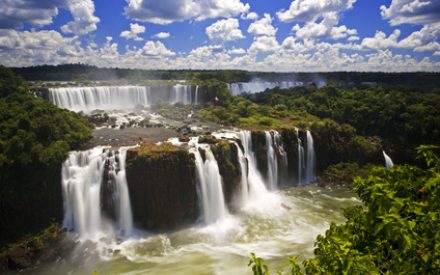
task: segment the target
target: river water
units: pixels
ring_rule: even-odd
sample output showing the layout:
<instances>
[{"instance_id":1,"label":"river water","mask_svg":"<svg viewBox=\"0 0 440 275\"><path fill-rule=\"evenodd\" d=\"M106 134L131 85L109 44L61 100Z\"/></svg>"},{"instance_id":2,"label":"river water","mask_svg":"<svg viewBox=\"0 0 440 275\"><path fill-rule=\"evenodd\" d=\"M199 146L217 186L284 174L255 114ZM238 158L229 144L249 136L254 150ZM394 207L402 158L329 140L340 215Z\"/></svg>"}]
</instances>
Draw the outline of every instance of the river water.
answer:
<instances>
[{"instance_id":1,"label":"river water","mask_svg":"<svg viewBox=\"0 0 440 275\"><path fill-rule=\"evenodd\" d=\"M345 220L342 214L342 208L360 203L355 194L343 187L331 188L322 188L315 185L286 188L271 194L271 198L259 203L258 207L250 204L237 213L233 213L226 218L208 226L201 223L172 232L161 234L137 231L128 239L116 241L102 239L97 242L81 241L69 255L52 263L40 265L21 274L91 274L95 271L100 274L251 274L251 269L247 266L251 251L265 259L272 271L283 268L290 256L298 255L300 261L313 256L313 246L317 235L325 233L331 222L341 223Z\"/></svg>"}]
</instances>

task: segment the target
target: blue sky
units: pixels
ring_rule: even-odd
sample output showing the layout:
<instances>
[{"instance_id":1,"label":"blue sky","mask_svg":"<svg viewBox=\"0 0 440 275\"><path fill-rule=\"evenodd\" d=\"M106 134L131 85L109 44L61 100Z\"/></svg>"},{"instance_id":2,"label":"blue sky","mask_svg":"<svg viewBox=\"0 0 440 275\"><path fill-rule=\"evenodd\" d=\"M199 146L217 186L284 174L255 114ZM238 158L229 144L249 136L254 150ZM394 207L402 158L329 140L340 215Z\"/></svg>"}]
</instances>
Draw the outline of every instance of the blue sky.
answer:
<instances>
[{"instance_id":1,"label":"blue sky","mask_svg":"<svg viewBox=\"0 0 440 275\"><path fill-rule=\"evenodd\" d=\"M373 71L440 71L440 0L278 0L274 1L252 0L160 0L3 0L0 12L0 63L9 66L26 66L42 64L84 63L106 67L122 67L156 69L241 69L265 71L323 71L346 70Z\"/></svg>"}]
</instances>

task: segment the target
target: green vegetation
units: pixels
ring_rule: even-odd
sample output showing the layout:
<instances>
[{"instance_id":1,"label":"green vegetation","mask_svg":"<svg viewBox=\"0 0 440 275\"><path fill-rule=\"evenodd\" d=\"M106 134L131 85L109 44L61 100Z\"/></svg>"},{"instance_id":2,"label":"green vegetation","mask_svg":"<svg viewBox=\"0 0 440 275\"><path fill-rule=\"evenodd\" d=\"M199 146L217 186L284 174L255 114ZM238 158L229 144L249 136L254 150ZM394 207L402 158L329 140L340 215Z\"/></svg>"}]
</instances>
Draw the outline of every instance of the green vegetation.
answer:
<instances>
[{"instance_id":1,"label":"green vegetation","mask_svg":"<svg viewBox=\"0 0 440 275\"><path fill-rule=\"evenodd\" d=\"M401 88L385 88L381 87L362 89L343 89L332 87L324 87L320 89L312 88L296 88L288 90L275 89L267 92L248 96L253 102L273 107L281 107L291 112L302 111L320 118L329 118L341 123L345 123L355 127L357 135L368 136L380 136L386 149L393 153L394 158L403 163L407 163L413 161L415 157L415 148L421 144L440 144L440 92L423 93Z\"/></svg>"},{"instance_id":2,"label":"green vegetation","mask_svg":"<svg viewBox=\"0 0 440 275\"><path fill-rule=\"evenodd\" d=\"M338 163L330 166L326 168L322 176L318 178L318 185L323 186L346 185L351 184L356 177L367 178L370 174L374 166L370 165L366 165L362 166L356 163Z\"/></svg>"},{"instance_id":3,"label":"green vegetation","mask_svg":"<svg viewBox=\"0 0 440 275\"><path fill-rule=\"evenodd\" d=\"M332 224L323 236L318 236L315 245L315 258L303 261L303 272L293 257L289 261L290 274L347 274L439 274L440 268L440 203L440 146L419 146L418 151L419 156L425 161L426 169L412 166L397 166L388 171L383 168L374 168L371 176L365 179L356 178L354 182L354 189L365 205L345 209L346 223L341 225ZM251 255L250 265L255 274L269 274L269 269L261 258Z\"/></svg>"},{"instance_id":4,"label":"green vegetation","mask_svg":"<svg viewBox=\"0 0 440 275\"><path fill-rule=\"evenodd\" d=\"M229 83L240 82L247 82L259 79L266 81L301 81L307 84L319 84L323 81L334 86L347 87L364 87L373 86L377 84L384 85L396 85L416 89L427 92L440 86L440 80L439 73L420 72L416 73L392 73L370 72L339 72L317 73L283 73L261 72L253 72L238 70L151 70L108 68L102 68L81 64L66 64L64 65L47 65L19 68L12 68L15 73L23 76L26 80L33 81L76 81L80 82L110 80L126 80L132 83L147 80L174 80L178 79L193 80L201 80L216 79L220 81Z\"/></svg>"},{"instance_id":5,"label":"green vegetation","mask_svg":"<svg viewBox=\"0 0 440 275\"><path fill-rule=\"evenodd\" d=\"M4 67L0 67L0 237L0 245L7 241L12 241L23 234L37 231L47 226L51 220L60 216L62 211L61 195L60 191L61 165L67 156L69 150L74 150L79 148L87 142L91 136L91 128L83 117L70 111L60 109L48 102L35 97L27 91L27 86L21 78L16 76Z\"/></svg>"}]
</instances>

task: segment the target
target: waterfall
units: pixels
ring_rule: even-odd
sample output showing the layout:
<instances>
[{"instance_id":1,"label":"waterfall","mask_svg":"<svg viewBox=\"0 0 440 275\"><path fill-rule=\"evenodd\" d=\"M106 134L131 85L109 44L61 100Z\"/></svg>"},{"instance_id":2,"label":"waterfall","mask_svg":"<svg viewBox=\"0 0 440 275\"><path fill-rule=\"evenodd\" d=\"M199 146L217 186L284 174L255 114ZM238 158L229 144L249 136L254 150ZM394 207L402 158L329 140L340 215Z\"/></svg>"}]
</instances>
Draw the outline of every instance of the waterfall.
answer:
<instances>
[{"instance_id":1,"label":"waterfall","mask_svg":"<svg viewBox=\"0 0 440 275\"><path fill-rule=\"evenodd\" d=\"M241 204L244 205L247 201L249 196L248 177L248 162L246 157L237 143L238 142L234 142L235 145L237 149L238 155L238 160L240 165L241 173L241 183L240 181L241 187Z\"/></svg>"},{"instance_id":2,"label":"waterfall","mask_svg":"<svg viewBox=\"0 0 440 275\"><path fill-rule=\"evenodd\" d=\"M302 141L299 135L299 130L296 128L295 127L297 139L298 148L297 146L297 157L298 167L297 165L298 175L297 184L299 185L303 184L303 177L302 179L303 173L304 168L305 170L304 152L304 148L302 144Z\"/></svg>"},{"instance_id":3,"label":"waterfall","mask_svg":"<svg viewBox=\"0 0 440 275\"><path fill-rule=\"evenodd\" d=\"M266 145L267 153L268 175L268 185L270 190L274 190L277 188L278 184L278 164L276 151L273 133L269 131L265 131Z\"/></svg>"},{"instance_id":4,"label":"waterfall","mask_svg":"<svg viewBox=\"0 0 440 275\"><path fill-rule=\"evenodd\" d=\"M96 239L103 235L108 236L114 235L115 229L121 230L121 235L126 236L130 235L132 230L133 225L130 201L125 173L125 158L128 147L122 147L115 154L110 151L108 147L101 147L99 146L86 151L71 152L67 160L64 162L62 170L62 186L64 202L64 217L63 226L76 232L83 238ZM106 162L109 164L109 174L115 179L115 211L117 215L117 225L107 220L103 215L101 207L101 191Z\"/></svg>"},{"instance_id":5,"label":"waterfall","mask_svg":"<svg viewBox=\"0 0 440 275\"><path fill-rule=\"evenodd\" d=\"M211 224L223 219L229 215L225 202L222 184L222 179L219 170L218 164L213 154L209 145L205 144L198 144L198 139L194 137L191 141L193 147L189 151L195 155L197 174L201 190L201 195L203 212L205 221L207 224ZM201 150L204 152L204 159L202 156Z\"/></svg>"},{"instance_id":6,"label":"waterfall","mask_svg":"<svg viewBox=\"0 0 440 275\"><path fill-rule=\"evenodd\" d=\"M306 172L306 183L310 183L314 181L315 179L315 152L314 147L313 138L310 131L307 130L306 134L307 138L307 153Z\"/></svg>"},{"instance_id":7,"label":"waterfall","mask_svg":"<svg viewBox=\"0 0 440 275\"><path fill-rule=\"evenodd\" d=\"M177 85L173 86L171 91L170 98L169 100L171 104L180 103L187 105L192 103L191 86L186 85L176 84Z\"/></svg>"},{"instance_id":8,"label":"waterfall","mask_svg":"<svg viewBox=\"0 0 440 275\"><path fill-rule=\"evenodd\" d=\"M108 111L113 110L132 110L138 105L145 107L150 107L159 101L166 102L170 104L181 103L186 105L199 102L199 87L196 86L195 96L194 100L192 95L193 90L191 85L176 84L169 89L166 87L130 86L109 86L87 87L75 87L49 88L49 100L59 107L79 112L79 111L88 112L99 109Z\"/></svg>"},{"instance_id":9,"label":"waterfall","mask_svg":"<svg viewBox=\"0 0 440 275\"><path fill-rule=\"evenodd\" d=\"M138 86L102 86L98 87L77 87L55 88L49 88L49 99L56 105L60 107L75 111L89 112L98 109L104 110L123 109L128 109L133 108L137 105L147 106L151 106L151 91L150 87Z\"/></svg>"},{"instance_id":10,"label":"waterfall","mask_svg":"<svg viewBox=\"0 0 440 275\"><path fill-rule=\"evenodd\" d=\"M385 165L387 170L391 169L394 165L394 164L391 158L387 155L385 151L383 151L383 155L385 160Z\"/></svg>"},{"instance_id":11,"label":"waterfall","mask_svg":"<svg viewBox=\"0 0 440 275\"><path fill-rule=\"evenodd\" d=\"M273 89L277 87L281 88L282 89L287 89L304 85L302 82L290 81L264 82L265 81L254 81L252 82L246 82L232 83L228 85L228 86L231 91L233 95L239 95L245 93L251 93L251 94L265 91L267 89Z\"/></svg>"},{"instance_id":12,"label":"waterfall","mask_svg":"<svg viewBox=\"0 0 440 275\"><path fill-rule=\"evenodd\" d=\"M196 85L195 92L194 104L198 104L199 102L198 98L199 96L198 95L199 87L200 86Z\"/></svg>"},{"instance_id":13,"label":"waterfall","mask_svg":"<svg viewBox=\"0 0 440 275\"><path fill-rule=\"evenodd\" d=\"M249 190L249 195L248 199L256 201L260 200L265 198L268 192L265 186L263 178L257 167L257 161L254 153L252 150L252 144L251 131L243 130L238 133L238 136L244 149L244 155L247 160L248 165L248 174L247 178Z\"/></svg>"}]
</instances>

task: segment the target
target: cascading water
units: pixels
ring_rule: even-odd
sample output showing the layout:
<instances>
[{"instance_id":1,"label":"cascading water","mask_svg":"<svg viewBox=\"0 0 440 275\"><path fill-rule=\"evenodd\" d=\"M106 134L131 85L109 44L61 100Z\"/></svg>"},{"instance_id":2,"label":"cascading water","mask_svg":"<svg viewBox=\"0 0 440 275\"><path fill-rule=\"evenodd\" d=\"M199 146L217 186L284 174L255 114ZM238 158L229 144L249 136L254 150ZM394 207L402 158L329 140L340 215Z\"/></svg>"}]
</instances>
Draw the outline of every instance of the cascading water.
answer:
<instances>
[{"instance_id":1,"label":"cascading water","mask_svg":"<svg viewBox=\"0 0 440 275\"><path fill-rule=\"evenodd\" d=\"M311 132L307 130L306 134L307 138L307 152L306 173L306 178L305 180L307 184L313 182L315 179L315 165L316 167L315 160L315 156L314 143L313 138Z\"/></svg>"},{"instance_id":2,"label":"cascading water","mask_svg":"<svg viewBox=\"0 0 440 275\"><path fill-rule=\"evenodd\" d=\"M238 160L240 165L241 173L241 199L240 203L244 206L247 201L249 196L248 175L248 161L237 142L234 142L235 145L237 149L238 155Z\"/></svg>"},{"instance_id":3,"label":"cascading water","mask_svg":"<svg viewBox=\"0 0 440 275\"><path fill-rule=\"evenodd\" d=\"M252 144L251 131L243 130L238 133L238 137L242 144L244 151L244 156L247 160L247 168L248 166L247 175L247 184L249 188L249 196L246 200L256 201L260 201L266 197L269 192L266 187L262 176L257 167L257 161L254 153L252 150Z\"/></svg>"},{"instance_id":4,"label":"cascading water","mask_svg":"<svg viewBox=\"0 0 440 275\"><path fill-rule=\"evenodd\" d=\"M207 224L212 224L225 218L229 215L224 199L224 196L222 184L222 179L219 170L218 164L208 144L198 144L198 138L193 138L190 143L190 152L195 155L197 174L201 190L202 207L203 209L204 219ZM201 150L204 152L204 159L202 156Z\"/></svg>"},{"instance_id":5,"label":"cascading water","mask_svg":"<svg viewBox=\"0 0 440 275\"><path fill-rule=\"evenodd\" d=\"M62 174L62 184L65 212L63 226L78 233L81 238L92 239L98 239L103 236L107 237L112 236L114 237L115 229L119 229L122 236L126 236L130 235L133 227L131 208L127 184L125 176L125 159L126 153L129 147L123 147L118 150L116 154L110 152L108 147L96 147L87 151L71 152L68 158L63 165ZM117 214L117 226L103 216L101 205L101 191L106 162L110 165L109 172L115 180L115 211ZM117 154L118 160L115 159Z\"/></svg>"},{"instance_id":6,"label":"cascading water","mask_svg":"<svg viewBox=\"0 0 440 275\"><path fill-rule=\"evenodd\" d=\"M271 131L267 131L265 132L266 144L267 153L268 175L268 186L270 190L274 190L277 188L278 184L278 164L276 150L274 142L273 133L269 132Z\"/></svg>"},{"instance_id":7,"label":"cascading water","mask_svg":"<svg viewBox=\"0 0 440 275\"><path fill-rule=\"evenodd\" d=\"M385 151L383 151L383 155L385 160L385 165L387 170L391 169L394 165L394 164L391 158L387 155Z\"/></svg>"},{"instance_id":8,"label":"cascading water","mask_svg":"<svg viewBox=\"0 0 440 275\"><path fill-rule=\"evenodd\" d=\"M298 165L297 169L298 171L298 177L297 182L299 185L303 183L303 177L302 179L303 173L304 168L305 170L304 152L304 149L302 145L302 141L300 138L299 134L299 130L296 128L295 127L296 132L298 148L297 149L298 157L297 155Z\"/></svg>"},{"instance_id":9,"label":"cascading water","mask_svg":"<svg viewBox=\"0 0 440 275\"><path fill-rule=\"evenodd\" d=\"M151 106L151 91L150 87L140 86L102 86L98 87L77 87L55 88L49 88L49 99L56 105L60 107L75 111L89 112L96 109L107 110L119 109L120 110L133 108L137 105L147 106Z\"/></svg>"},{"instance_id":10,"label":"cascading water","mask_svg":"<svg viewBox=\"0 0 440 275\"><path fill-rule=\"evenodd\" d=\"M178 84L174 86L173 86L171 91L170 98L169 100L171 104L180 103L187 105L191 104L192 102L191 86Z\"/></svg>"},{"instance_id":11,"label":"cascading water","mask_svg":"<svg viewBox=\"0 0 440 275\"><path fill-rule=\"evenodd\" d=\"M149 107L161 100L170 104L181 103L187 105L199 102L199 89L197 85L194 96L192 86L180 84L177 84L169 88L165 87L131 86L109 86L87 87L75 87L49 88L49 100L59 107L68 109L74 111L90 112L97 109L109 111L112 110L132 110L138 105L145 107Z\"/></svg>"},{"instance_id":12,"label":"cascading water","mask_svg":"<svg viewBox=\"0 0 440 275\"><path fill-rule=\"evenodd\" d=\"M239 95L245 93L251 93L251 94L265 91L267 89L273 89L277 87L281 88L282 89L288 89L294 87L301 86L305 85L302 82L290 81L266 82L262 81L255 81L253 82L245 82L235 83L229 84L229 88L233 94L234 95Z\"/></svg>"}]
</instances>

